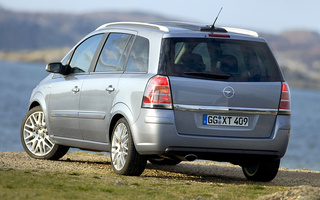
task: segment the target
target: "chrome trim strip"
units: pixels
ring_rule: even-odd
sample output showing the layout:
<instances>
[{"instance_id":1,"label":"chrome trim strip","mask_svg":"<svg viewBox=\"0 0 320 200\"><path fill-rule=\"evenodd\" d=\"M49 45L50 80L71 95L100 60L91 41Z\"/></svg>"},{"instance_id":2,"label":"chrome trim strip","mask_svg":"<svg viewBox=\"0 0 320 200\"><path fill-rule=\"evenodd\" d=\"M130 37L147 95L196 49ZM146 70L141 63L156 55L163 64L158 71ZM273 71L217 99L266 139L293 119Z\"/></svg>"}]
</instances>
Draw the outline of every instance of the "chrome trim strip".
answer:
<instances>
[{"instance_id":1,"label":"chrome trim strip","mask_svg":"<svg viewBox=\"0 0 320 200\"><path fill-rule=\"evenodd\" d=\"M103 120L105 118L106 114L107 113L99 112L79 112L79 118L90 119L99 119Z\"/></svg>"},{"instance_id":2,"label":"chrome trim strip","mask_svg":"<svg viewBox=\"0 0 320 200\"><path fill-rule=\"evenodd\" d=\"M281 115L291 115L291 110L279 110L278 114Z\"/></svg>"},{"instance_id":3,"label":"chrome trim strip","mask_svg":"<svg viewBox=\"0 0 320 200\"><path fill-rule=\"evenodd\" d=\"M86 111L82 112L74 111L69 111L61 110L63 111L58 110L56 111L52 111L51 113L51 117L55 117L70 118L74 118L91 119L101 119L101 120L105 119L106 113L100 112L94 112Z\"/></svg>"},{"instance_id":4,"label":"chrome trim strip","mask_svg":"<svg viewBox=\"0 0 320 200\"><path fill-rule=\"evenodd\" d=\"M278 113L278 109L272 109L254 108L250 108L232 107L212 106L198 106L190 105L174 104L174 110L185 111L201 112L208 113L225 113L244 114L249 114L268 115L277 115Z\"/></svg>"},{"instance_id":5,"label":"chrome trim strip","mask_svg":"<svg viewBox=\"0 0 320 200\"><path fill-rule=\"evenodd\" d=\"M71 111L63 110L65 111L55 110L57 111L52 111L51 113L51 117L57 117L72 118L77 118L78 116L78 112L76 111Z\"/></svg>"}]
</instances>

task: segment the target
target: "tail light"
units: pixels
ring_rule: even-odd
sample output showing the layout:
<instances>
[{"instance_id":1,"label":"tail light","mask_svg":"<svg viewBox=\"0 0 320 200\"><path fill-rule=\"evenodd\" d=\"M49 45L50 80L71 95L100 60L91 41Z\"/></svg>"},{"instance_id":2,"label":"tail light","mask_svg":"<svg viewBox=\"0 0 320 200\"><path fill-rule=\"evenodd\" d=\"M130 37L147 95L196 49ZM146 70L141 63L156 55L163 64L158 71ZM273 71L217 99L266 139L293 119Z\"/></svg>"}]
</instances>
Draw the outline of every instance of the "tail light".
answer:
<instances>
[{"instance_id":1,"label":"tail light","mask_svg":"<svg viewBox=\"0 0 320 200\"><path fill-rule=\"evenodd\" d=\"M170 87L168 77L159 75L150 79L146 87L144 94L143 100L142 107L147 108L159 108L172 109L172 104Z\"/></svg>"},{"instance_id":2,"label":"tail light","mask_svg":"<svg viewBox=\"0 0 320 200\"><path fill-rule=\"evenodd\" d=\"M282 85L281 97L279 107L279 112L281 112L283 114L290 114L291 109L290 104L290 91L289 87L287 83L283 82Z\"/></svg>"}]
</instances>

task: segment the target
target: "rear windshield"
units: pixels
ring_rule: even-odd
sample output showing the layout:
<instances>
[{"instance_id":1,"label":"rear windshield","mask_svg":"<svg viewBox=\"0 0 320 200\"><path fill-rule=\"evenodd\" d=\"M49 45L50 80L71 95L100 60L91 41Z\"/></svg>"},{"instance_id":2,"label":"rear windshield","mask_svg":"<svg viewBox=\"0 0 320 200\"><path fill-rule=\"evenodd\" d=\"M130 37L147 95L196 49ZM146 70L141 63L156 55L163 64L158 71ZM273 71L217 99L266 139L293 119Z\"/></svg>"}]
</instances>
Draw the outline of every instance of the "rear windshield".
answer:
<instances>
[{"instance_id":1,"label":"rear windshield","mask_svg":"<svg viewBox=\"0 0 320 200\"><path fill-rule=\"evenodd\" d=\"M283 79L282 75L276 62L274 57L266 43L227 39L187 38L170 38L163 40L162 52L160 57L160 72L170 76L188 77L195 78L201 78L218 79L235 82L262 82L260 81L271 82L282 81Z\"/></svg>"}]
</instances>

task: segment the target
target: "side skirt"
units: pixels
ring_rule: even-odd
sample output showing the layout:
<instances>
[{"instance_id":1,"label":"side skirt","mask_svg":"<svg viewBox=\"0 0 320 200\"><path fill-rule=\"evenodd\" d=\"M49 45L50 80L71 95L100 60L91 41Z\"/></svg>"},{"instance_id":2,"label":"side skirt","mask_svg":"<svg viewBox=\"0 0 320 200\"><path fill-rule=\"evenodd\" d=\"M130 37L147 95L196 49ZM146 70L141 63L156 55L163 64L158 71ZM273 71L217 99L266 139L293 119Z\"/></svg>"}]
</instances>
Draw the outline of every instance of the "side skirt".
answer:
<instances>
[{"instance_id":1,"label":"side skirt","mask_svg":"<svg viewBox=\"0 0 320 200\"><path fill-rule=\"evenodd\" d=\"M98 151L109 152L110 150L110 144L108 143L104 143L91 141L87 141L76 139L67 138L54 136L50 136L50 138L54 140L55 143L66 146L83 149L85 150Z\"/></svg>"}]
</instances>

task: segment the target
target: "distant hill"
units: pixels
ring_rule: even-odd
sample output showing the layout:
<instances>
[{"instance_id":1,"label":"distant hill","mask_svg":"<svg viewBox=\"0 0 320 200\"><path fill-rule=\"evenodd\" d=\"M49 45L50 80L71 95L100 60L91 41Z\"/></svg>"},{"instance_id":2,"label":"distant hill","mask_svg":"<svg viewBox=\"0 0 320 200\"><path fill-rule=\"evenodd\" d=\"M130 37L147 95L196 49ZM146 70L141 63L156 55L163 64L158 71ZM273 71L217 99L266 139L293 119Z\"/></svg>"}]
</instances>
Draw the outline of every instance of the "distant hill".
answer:
<instances>
[{"instance_id":1,"label":"distant hill","mask_svg":"<svg viewBox=\"0 0 320 200\"><path fill-rule=\"evenodd\" d=\"M310 31L302 30L297 30L295 31L286 31L281 33L277 35L273 34L261 34L261 36L268 40L269 43L286 78L291 85L302 87L309 87L316 88L320 89L320 37L319 33Z\"/></svg>"},{"instance_id":2,"label":"distant hill","mask_svg":"<svg viewBox=\"0 0 320 200\"><path fill-rule=\"evenodd\" d=\"M41 61L48 62L54 59L60 58L62 54L66 52L68 48L72 47L84 36L101 25L105 23L117 21L138 21L142 22L151 21L155 21L180 20L178 19L171 19L161 16L148 13L134 12L105 12L82 14L82 15L54 13L38 13L16 12L4 9L0 7L0 59L20 60L29 61ZM310 87L320 89L320 37L319 33L305 30L292 30L283 32L279 34L265 33L258 33L263 37L267 39L281 67L286 79L290 85L301 87ZM41 50L46 49L46 51Z\"/></svg>"},{"instance_id":3,"label":"distant hill","mask_svg":"<svg viewBox=\"0 0 320 200\"><path fill-rule=\"evenodd\" d=\"M159 21L168 20L168 18L151 14L136 12L109 12L91 13L79 15L72 14L50 13L38 13L16 12L6 10L0 7L0 51L29 50L48 48L53 48L65 46L72 46L80 40L81 38L101 25L105 23L117 21Z\"/></svg>"}]
</instances>

